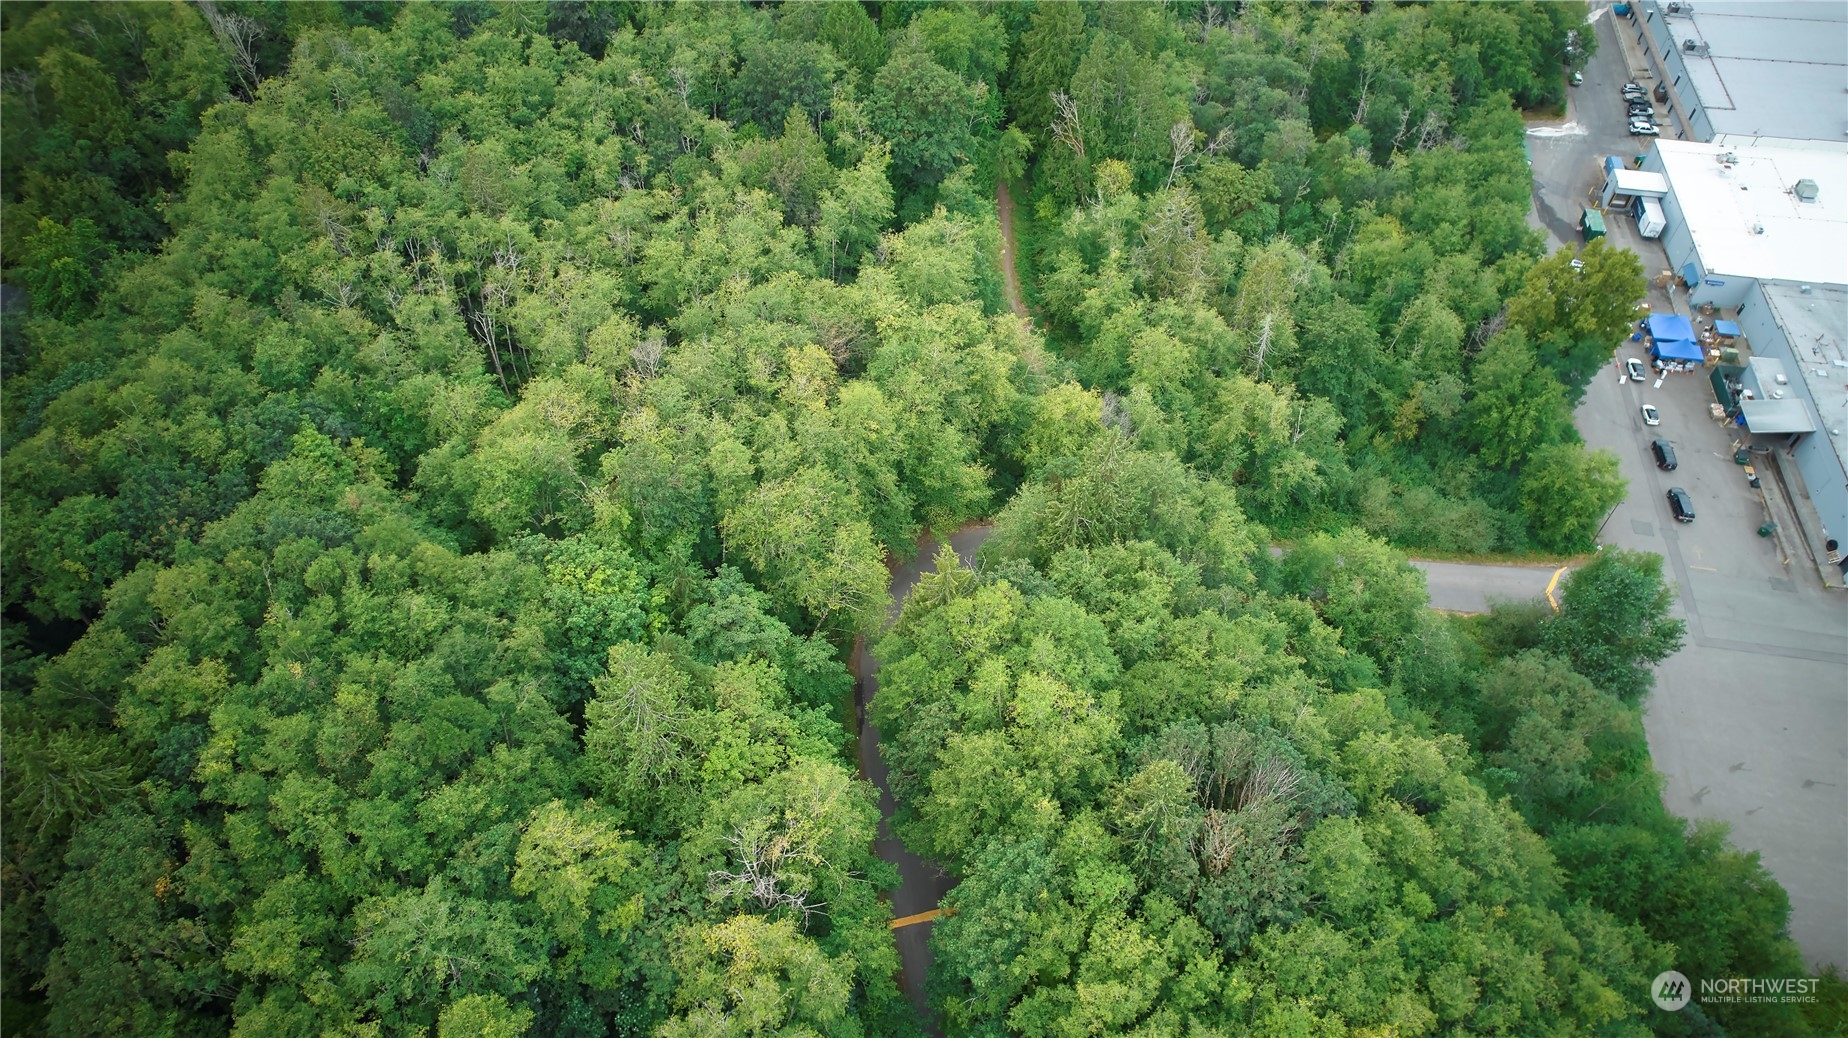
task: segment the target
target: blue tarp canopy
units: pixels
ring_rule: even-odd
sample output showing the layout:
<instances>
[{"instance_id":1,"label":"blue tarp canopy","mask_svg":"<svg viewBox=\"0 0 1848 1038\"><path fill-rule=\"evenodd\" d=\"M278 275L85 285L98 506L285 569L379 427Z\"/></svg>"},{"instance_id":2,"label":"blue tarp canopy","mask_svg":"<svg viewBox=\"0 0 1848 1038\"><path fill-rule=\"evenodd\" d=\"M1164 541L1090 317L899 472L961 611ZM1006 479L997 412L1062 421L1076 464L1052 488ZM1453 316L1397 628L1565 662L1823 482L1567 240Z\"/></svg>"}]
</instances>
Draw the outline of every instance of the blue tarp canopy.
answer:
<instances>
[{"instance_id":1,"label":"blue tarp canopy","mask_svg":"<svg viewBox=\"0 0 1848 1038\"><path fill-rule=\"evenodd\" d=\"M1715 332L1719 335L1727 337L1739 337L1740 329L1737 323L1724 320L1715 320L1713 327Z\"/></svg>"},{"instance_id":2,"label":"blue tarp canopy","mask_svg":"<svg viewBox=\"0 0 1848 1038\"><path fill-rule=\"evenodd\" d=\"M1682 340L1691 341L1695 339L1695 334L1691 324L1687 318L1677 314L1655 314L1647 319L1649 332L1656 340Z\"/></svg>"},{"instance_id":3,"label":"blue tarp canopy","mask_svg":"<svg viewBox=\"0 0 1848 1038\"><path fill-rule=\"evenodd\" d=\"M1673 360L1700 361L1703 356L1701 349L1696 343L1685 339L1667 340L1657 337L1652 348L1653 354L1659 358Z\"/></svg>"}]
</instances>

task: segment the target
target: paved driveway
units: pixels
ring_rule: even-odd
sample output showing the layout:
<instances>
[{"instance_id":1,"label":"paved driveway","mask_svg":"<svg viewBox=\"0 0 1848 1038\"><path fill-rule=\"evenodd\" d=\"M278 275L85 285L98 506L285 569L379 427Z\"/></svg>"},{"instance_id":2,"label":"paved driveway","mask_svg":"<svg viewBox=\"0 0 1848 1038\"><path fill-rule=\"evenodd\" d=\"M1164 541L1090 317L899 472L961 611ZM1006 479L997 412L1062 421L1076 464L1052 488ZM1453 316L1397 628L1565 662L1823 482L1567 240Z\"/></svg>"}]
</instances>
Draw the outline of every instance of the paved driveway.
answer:
<instances>
[{"instance_id":1,"label":"paved driveway","mask_svg":"<svg viewBox=\"0 0 1848 1038\"><path fill-rule=\"evenodd\" d=\"M1602 543L1663 554L1689 631L1687 647L1663 664L1643 719L1656 768L1666 776L1665 804L1680 816L1727 821L1737 847L1757 852L1791 897L1791 932L1811 962L1848 965L1848 651L1848 597L1825 590L1806 565L1784 566L1774 543L1755 535L1764 511L1732 458L1732 436L1707 416L1711 395L1704 374L1670 376L1659 390L1651 384L1620 384L1614 364L1595 377L1574 417L1589 446L1614 450L1631 491L1601 532ZM1601 177L1599 156L1640 153L1626 132L1618 87L1629 75L1606 9L1595 20L1601 48L1571 102L1569 128L1528 135L1534 161L1536 206L1529 219L1557 244L1573 240L1572 215ZM1660 271L1667 261L1658 244L1639 238L1628 216L1608 217L1611 241L1637 250L1647 271ZM1691 494L1698 517L1691 525L1674 522L1663 497L1670 486L1681 486ZM1658 434L1675 444L1681 467L1672 474L1655 469L1647 445ZM1663 426L1648 430L1636 411L1645 400L1662 410ZM1671 300L1652 289L1650 302L1665 313ZM1626 343L1618 356L1642 356L1640 348Z\"/></svg>"},{"instance_id":2,"label":"paved driveway","mask_svg":"<svg viewBox=\"0 0 1848 1038\"><path fill-rule=\"evenodd\" d=\"M1440 562L1413 559L1411 564L1425 572L1431 608L1460 613L1486 613L1494 600L1522 601L1543 598L1556 573L1562 573L1562 567Z\"/></svg>"}]
</instances>

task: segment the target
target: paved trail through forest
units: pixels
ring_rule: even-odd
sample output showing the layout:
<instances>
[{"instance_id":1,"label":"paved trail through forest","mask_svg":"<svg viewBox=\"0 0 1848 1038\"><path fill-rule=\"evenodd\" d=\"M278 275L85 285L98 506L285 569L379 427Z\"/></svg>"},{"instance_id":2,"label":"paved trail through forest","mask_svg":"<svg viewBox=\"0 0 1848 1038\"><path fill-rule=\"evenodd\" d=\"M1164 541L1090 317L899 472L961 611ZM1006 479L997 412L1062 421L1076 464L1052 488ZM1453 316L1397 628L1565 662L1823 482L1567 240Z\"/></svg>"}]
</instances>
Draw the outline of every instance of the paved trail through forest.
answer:
<instances>
[{"instance_id":1,"label":"paved trail through forest","mask_svg":"<svg viewBox=\"0 0 1848 1038\"><path fill-rule=\"evenodd\" d=\"M879 734L871 722L868 709L877 689L877 665L862 636L856 642L850 666L856 678L856 720L859 732L858 752L861 775L878 789L881 817L874 849L880 858L896 866L901 882L892 895L893 917L900 920L934 911L954 882L939 866L912 852L897 838L890 825L897 806L880 749ZM927 942L935 922L923 921L893 929L901 964L901 986L931 1034L939 1033L926 1003L926 977L932 956ZM996 197L1001 235L1006 304L1021 318L1032 321L1022 301L1016 267L1012 199L1005 182L997 182ZM912 562L892 568L890 618L895 620L905 599L925 568L933 565L938 543L928 535L921 541ZM975 553L991 528L972 524L949 538L965 565L973 565Z\"/></svg>"},{"instance_id":2,"label":"paved trail through forest","mask_svg":"<svg viewBox=\"0 0 1848 1038\"><path fill-rule=\"evenodd\" d=\"M870 720L869 707L877 690L878 661L872 658L863 637L856 641L851 667L857 678L856 711L859 734L858 756L862 777L874 784L879 792L881 818L875 845L877 855L897 868L901 883L892 895L893 918L900 919L934 910L954 882L939 866L910 851L895 835L890 825L897 805L889 786L887 767L882 758L878 732ZM934 923L925 921L893 930L901 961L901 986L923 1021L929 1021L924 982L932 957L927 943ZM928 536L921 541L912 562L892 568L890 618L894 620L922 572L933 566L938 543ZM965 565L973 565L975 553L991 529L985 525L965 527L949 539ZM934 1022L927 1022L927 1029L937 1034Z\"/></svg>"}]
</instances>

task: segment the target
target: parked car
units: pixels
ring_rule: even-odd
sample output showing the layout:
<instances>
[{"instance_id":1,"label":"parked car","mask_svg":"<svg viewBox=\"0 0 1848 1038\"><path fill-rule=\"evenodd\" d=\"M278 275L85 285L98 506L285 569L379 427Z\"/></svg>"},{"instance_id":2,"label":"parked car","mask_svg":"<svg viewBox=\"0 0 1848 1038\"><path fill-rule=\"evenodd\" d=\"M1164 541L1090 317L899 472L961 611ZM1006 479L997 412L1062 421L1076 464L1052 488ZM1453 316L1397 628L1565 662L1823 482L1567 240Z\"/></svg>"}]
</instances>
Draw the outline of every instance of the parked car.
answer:
<instances>
[{"instance_id":1,"label":"parked car","mask_svg":"<svg viewBox=\"0 0 1848 1038\"><path fill-rule=\"evenodd\" d=\"M1648 116L1653 116L1655 110L1653 106L1647 102L1631 101L1627 107L1627 111L1633 116L1641 115Z\"/></svg>"},{"instance_id":2,"label":"parked car","mask_svg":"<svg viewBox=\"0 0 1848 1038\"><path fill-rule=\"evenodd\" d=\"M1645 403L1641 405L1641 415L1646 426L1654 427L1661 425L1661 419L1659 411L1654 405Z\"/></svg>"},{"instance_id":3,"label":"parked car","mask_svg":"<svg viewBox=\"0 0 1848 1038\"><path fill-rule=\"evenodd\" d=\"M1630 381L1643 382L1647 377L1645 369L1641 361L1634 358L1625 360L1625 369Z\"/></svg>"},{"instance_id":4,"label":"parked car","mask_svg":"<svg viewBox=\"0 0 1848 1038\"><path fill-rule=\"evenodd\" d=\"M1622 85L1621 89L1626 92L1645 90L1638 83L1632 82L1627 82Z\"/></svg>"},{"instance_id":5,"label":"parked car","mask_svg":"<svg viewBox=\"0 0 1848 1038\"><path fill-rule=\"evenodd\" d=\"M1581 85L1583 81L1583 74L1579 71L1573 71L1570 77L1570 83L1574 86Z\"/></svg>"},{"instance_id":6,"label":"parked car","mask_svg":"<svg viewBox=\"0 0 1848 1038\"><path fill-rule=\"evenodd\" d=\"M1673 487L1668 490L1666 496L1671 512L1678 521L1685 523L1691 523L1695 518L1695 513L1691 498L1683 488Z\"/></svg>"},{"instance_id":7,"label":"parked car","mask_svg":"<svg viewBox=\"0 0 1848 1038\"><path fill-rule=\"evenodd\" d=\"M1629 123L1628 131L1631 135L1650 136L1659 135L1659 129L1652 123L1645 121L1633 121Z\"/></svg>"},{"instance_id":8,"label":"parked car","mask_svg":"<svg viewBox=\"0 0 1848 1038\"><path fill-rule=\"evenodd\" d=\"M1658 468L1665 471L1672 471L1678 468L1678 462L1673 447L1668 441L1661 439L1655 439L1651 445L1651 451Z\"/></svg>"}]
</instances>

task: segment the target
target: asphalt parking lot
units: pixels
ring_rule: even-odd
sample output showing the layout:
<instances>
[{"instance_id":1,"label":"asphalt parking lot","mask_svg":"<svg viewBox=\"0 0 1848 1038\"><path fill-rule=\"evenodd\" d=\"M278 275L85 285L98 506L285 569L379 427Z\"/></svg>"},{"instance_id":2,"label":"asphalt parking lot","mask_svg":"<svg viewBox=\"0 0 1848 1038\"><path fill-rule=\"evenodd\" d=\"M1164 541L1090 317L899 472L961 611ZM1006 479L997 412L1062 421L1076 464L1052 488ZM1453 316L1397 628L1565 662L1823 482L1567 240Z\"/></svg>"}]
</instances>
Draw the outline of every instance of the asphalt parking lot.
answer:
<instances>
[{"instance_id":1,"label":"asphalt parking lot","mask_svg":"<svg viewBox=\"0 0 1848 1038\"><path fill-rule=\"evenodd\" d=\"M1727 821L1736 846L1756 852L1791 896L1791 932L1811 962L1848 965L1848 651L1848 596L1825 589L1804 559L1786 564L1775 540L1756 535L1766 513L1733 457L1733 435L1707 415L1712 397L1705 372L1667 376L1659 390L1651 382L1619 384L1621 358L1644 357L1640 344L1626 343L1594 380L1574 414L1587 444L1615 452L1631 490L1600 531L1601 544L1660 553L1679 593L1677 607L1689 627L1686 647L1659 668L1656 690L1645 709L1645 725L1655 765L1667 778L1664 803L1678 815ZM1599 180L1601 156L1641 154L1648 141L1627 134L1618 86L1631 76L1607 7L1594 17L1600 48L1573 94L1564 124L1530 128L1536 204L1529 221L1559 245L1576 240L1576 213ZM1658 243L1640 238L1628 216L1608 216L1611 242L1637 250L1650 274L1666 265ZM1672 519L1664 494L1673 485L1690 493L1698 518L1686 525ZM1659 435L1675 445L1681 467L1671 474L1656 469L1647 447ZM1663 425L1648 429L1638 411L1644 401L1661 409ZM1671 299L1653 288L1649 300L1657 312L1669 312Z\"/></svg>"}]
</instances>

